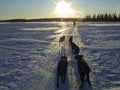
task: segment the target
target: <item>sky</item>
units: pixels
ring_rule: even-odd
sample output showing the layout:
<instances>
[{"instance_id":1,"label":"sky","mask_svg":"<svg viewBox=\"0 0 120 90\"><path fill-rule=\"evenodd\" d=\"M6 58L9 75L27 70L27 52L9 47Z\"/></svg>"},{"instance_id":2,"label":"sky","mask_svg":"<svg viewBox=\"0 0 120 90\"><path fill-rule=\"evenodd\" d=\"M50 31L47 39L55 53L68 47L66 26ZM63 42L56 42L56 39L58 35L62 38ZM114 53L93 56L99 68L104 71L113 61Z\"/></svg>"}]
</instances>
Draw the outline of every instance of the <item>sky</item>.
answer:
<instances>
[{"instance_id":1,"label":"sky","mask_svg":"<svg viewBox=\"0 0 120 90\"><path fill-rule=\"evenodd\" d=\"M42 18L51 18L58 17L56 13L55 15L55 10L56 4L54 4L58 2L61 0L0 0L0 20L13 19L30 19L35 18L33 19ZM82 12L84 16L88 14L106 13L115 13L119 14L120 10L120 0L63 0L66 2L70 4L71 3L72 3L71 5L72 9L76 11L76 15L73 17L81 17L81 14L77 12Z\"/></svg>"}]
</instances>

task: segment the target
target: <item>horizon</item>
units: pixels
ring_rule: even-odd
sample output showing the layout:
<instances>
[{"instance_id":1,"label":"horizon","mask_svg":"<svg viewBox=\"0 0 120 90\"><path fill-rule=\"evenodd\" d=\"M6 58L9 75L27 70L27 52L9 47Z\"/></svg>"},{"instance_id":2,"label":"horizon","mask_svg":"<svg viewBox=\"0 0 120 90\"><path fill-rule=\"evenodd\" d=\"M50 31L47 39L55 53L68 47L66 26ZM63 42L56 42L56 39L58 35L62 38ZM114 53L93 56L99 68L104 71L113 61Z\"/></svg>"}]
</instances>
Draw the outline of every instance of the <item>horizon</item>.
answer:
<instances>
[{"instance_id":1,"label":"horizon","mask_svg":"<svg viewBox=\"0 0 120 90\"><path fill-rule=\"evenodd\" d=\"M14 0L11 1L7 0L4 0L0 1L0 20L17 19L33 19L50 18L60 18L60 16L56 14L55 13L56 4L54 3L58 3L58 0L48 0L50 1L46 0L18 0L20 1ZM69 4L70 4L71 8L75 11L75 14L73 15L69 15L66 17L63 18L81 18L89 14L93 14L106 13L114 13L119 14L120 8L120 0L104 0L106 1L102 0L101 1L99 0L74 0L76 1L70 0L63 0L66 2Z\"/></svg>"}]
</instances>

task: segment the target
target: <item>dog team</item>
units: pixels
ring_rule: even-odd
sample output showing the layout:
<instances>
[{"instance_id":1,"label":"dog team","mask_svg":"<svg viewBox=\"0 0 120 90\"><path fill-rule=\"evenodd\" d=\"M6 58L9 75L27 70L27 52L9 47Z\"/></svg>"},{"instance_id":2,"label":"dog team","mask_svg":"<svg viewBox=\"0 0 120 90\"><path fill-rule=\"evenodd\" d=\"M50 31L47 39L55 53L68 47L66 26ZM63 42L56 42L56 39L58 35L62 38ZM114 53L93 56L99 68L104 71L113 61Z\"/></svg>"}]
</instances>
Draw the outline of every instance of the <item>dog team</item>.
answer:
<instances>
[{"instance_id":1,"label":"dog team","mask_svg":"<svg viewBox=\"0 0 120 90\"><path fill-rule=\"evenodd\" d=\"M79 47L73 42L73 36L70 36L69 39L69 47L71 50L74 56L77 61L77 66L78 70L77 68L79 75L79 76L81 80L82 84L79 88L83 88L84 87L84 83L86 82L91 86L90 80L90 76L89 75L91 71L88 64L87 63L84 59L83 57L85 57L83 55L79 55L79 51L80 51ZM66 81L67 67L68 65L67 58L64 54L64 56L61 56L59 63L58 61L57 72L57 87L59 87L59 77L61 77L62 84L63 83L67 82ZM61 36L63 37L60 37L59 42L59 44L64 42L65 40L65 36Z\"/></svg>"}]
</instances>

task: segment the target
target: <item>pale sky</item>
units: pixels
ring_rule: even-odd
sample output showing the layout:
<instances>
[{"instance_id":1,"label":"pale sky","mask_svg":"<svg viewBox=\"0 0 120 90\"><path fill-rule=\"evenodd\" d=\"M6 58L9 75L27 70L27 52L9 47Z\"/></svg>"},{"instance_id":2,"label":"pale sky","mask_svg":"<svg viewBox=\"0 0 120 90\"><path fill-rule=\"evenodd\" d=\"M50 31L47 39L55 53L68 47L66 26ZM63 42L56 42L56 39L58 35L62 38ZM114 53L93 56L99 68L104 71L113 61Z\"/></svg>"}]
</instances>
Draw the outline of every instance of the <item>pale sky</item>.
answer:
<instances>
[{"instance_id":1,"label":"pale sky","mask_svg":"<svg viewBox=\"0 0 120 90\"><path fill-rule=\"evenodd\" d=\"M48 18L59 17L54 13L55 9L56 6L54 2L58 2L61 0L0 0L0 20L9 19L24 19L41 18ZM75 11L84 13L84 15L90 14L105 13L105 12L108 13L115 13L119 14L120 10L120 0L63 0L66 1L68 3L72 3L71 6ZM78 12L77 14L76 12L76 16L74 17L81 17Z\"/></svg>"}]
</instances>

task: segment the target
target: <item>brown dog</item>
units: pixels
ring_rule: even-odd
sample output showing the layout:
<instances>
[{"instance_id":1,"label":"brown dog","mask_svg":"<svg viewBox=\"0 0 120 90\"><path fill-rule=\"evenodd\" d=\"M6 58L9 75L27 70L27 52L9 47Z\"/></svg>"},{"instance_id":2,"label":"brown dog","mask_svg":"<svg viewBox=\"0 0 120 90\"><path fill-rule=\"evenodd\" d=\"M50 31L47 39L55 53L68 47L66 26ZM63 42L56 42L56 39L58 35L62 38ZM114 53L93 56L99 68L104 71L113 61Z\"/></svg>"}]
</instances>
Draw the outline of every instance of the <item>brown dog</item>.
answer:
<instances>
[{"instance_id":1,"label":"brown dog","mask_svg":"<svg viewBox=\"0 0 120 90\"><path fill-rule=\"evenodd\" d=\"M61 78L62 83L65 83L67 70L68 63L67 62L67 57L66 56L62 56L61 59L58 64L57 71L57 87L59 87L59 75Z\"/></svg>"},{"instance_id":2,"label":"brown dog","mask_svg":"<svg viewBox=\"0 0 120 90\"><path fill-rule=\"evenodd\" d=\"M79 47L73 42L71 42L71 46L72 52L76 55L80 54L79 53Z\"/></svg>"},{"instance_id":3,"label":"brown dog","mask_svg":"<svg viewBox=\"0 0 120 90\"><path fill-rule=\"evenodd\" d=\"M82 81L82 85L80 87L81 89L84 85L84 80L87 81L89 85L91 85L90 81L89 72L90 74L90 69L88 65L84 59L83 60L83 55L76 55L75 58L77 59L77 63L78 71L79 72L81 81ZM85 80L85 76L87 76L86 80Z\"/></svg>"},{"instance_id":4,"label":"brown dog","mask_svg":"<svg viewBox=\"0 0 120 90\"><path fill-rule=\"evenodd\" d=\"M60 36L59 43L63 43L65 41L65 37L64 34L61 38Z\"/></svg>"}]
</instances>

